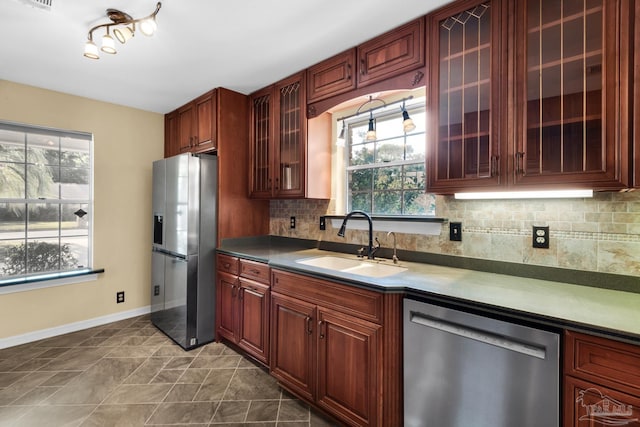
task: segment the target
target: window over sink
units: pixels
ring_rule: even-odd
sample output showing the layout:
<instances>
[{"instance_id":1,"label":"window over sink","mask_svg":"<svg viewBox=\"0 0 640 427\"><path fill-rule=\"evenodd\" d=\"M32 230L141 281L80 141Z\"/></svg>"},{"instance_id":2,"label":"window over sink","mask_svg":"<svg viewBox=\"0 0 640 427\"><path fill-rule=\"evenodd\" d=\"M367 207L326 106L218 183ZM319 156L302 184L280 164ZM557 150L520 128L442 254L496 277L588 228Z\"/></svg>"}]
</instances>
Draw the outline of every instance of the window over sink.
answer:
<instances>
[{"instance_id":1,"label":"window over sink","mask_svg":"<svg viewBox=\"0 0 640 427\"><path fill-rule=\"evenodd\" d=\"M426 152L425 129L426 122L425 99L423 94L404 101L404 107L416 126L414 130L407 132L403 130L402 103L396 102L403 97L396 96L387 98L377 98L381 103L371 103L371 112L368 104L360 110L358 114L337 123L338 133L344 125L344 149L339 147L337 153L343 166L337 169L344 175L344 194L338 194L338 205L344 206L346 212L354 210L362 210L375 215L414 216L435 215L435 196L426 193L425 156ZM375 124L375 139L367 138L371 117ZM340 113L333 112L335 118L340 118Z\"/></svg>"}]
</instances>

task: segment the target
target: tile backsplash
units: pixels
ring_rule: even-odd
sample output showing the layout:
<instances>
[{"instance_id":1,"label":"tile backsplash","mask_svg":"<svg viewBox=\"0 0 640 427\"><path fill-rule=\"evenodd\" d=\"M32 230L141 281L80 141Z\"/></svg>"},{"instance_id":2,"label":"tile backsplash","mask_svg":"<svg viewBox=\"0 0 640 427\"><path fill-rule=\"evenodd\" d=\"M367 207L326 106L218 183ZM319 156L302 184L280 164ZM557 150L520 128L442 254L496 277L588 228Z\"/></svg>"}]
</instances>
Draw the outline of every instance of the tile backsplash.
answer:
<instances>
[{"instance_id":1,"label":"tile backsplash","mask_svg":"<svg viewBox=\"0 0 640 427\"><path fill-rule=\"evenodd\" d=\"M526 264L635 276L640 276L640 191L623 193L608 192L596 193L591 199L476 201L456 200L451 196L436 196L436 215L462 224L462 242L449 241L449 225L444 222L440 236L429 236L397 232L397 244L399 249ZM366 243L367 231L348 230L345 238L337 237L337 231L328 220L324 232L319 229L319 216L336 214L333 201L328 200L272 200L270 206L270 234L288 237L361 244ZM550 227L550 247L546 249L532 248L532 229L533 225ZM375 232L383 247L391 246L384 232ZM296 229L290 229L290 216L296 216Z\"/></svg>"}]
</instances>

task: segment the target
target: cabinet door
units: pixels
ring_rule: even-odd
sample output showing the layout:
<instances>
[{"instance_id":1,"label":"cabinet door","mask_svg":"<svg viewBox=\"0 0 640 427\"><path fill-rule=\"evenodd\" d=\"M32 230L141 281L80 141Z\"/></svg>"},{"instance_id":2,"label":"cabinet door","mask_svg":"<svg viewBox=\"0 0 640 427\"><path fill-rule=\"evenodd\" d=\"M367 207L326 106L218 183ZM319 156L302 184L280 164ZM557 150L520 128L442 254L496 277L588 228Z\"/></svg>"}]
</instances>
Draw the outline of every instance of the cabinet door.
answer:
<instances>
[{"instance_id":1,"label":"cabinet door","mask_svg":"<svg viewBox=\"0 0 640 427\"><path fill-rule=\"evenodd\" d=\"M273 88L269 87L251 95L250 104L250 197L255 198L271 198L273 187L272 171L273 153L273 147L272 149L274 119L273 114Z\"/></svg>"},{"instance_id":2,"label":"cabinet door","mask_svg":"<svg viewBox=\"0 0 640 427\"><path fill-rule=\"evenodd\" d=\"M356 89L356 80L353 75L355 71L355 49L351 49L311 67L307 71L307 102L314 102Z\"/></svg>"},{"instance_id":3,"label":"cabinet door","mask_svg":"<svg viewBox=\"0 0 640 427\"><path fill-rule=\"evenodd\" d=\"M274 196L279 197L305 197L305 173L307 124L306 117L306 94L304 72L296 75L277 83L275 87L275 140L274 163L275 167L273 171L274 179Z\"/></svg>"},{"instance_id":4,"label":"cabinet door","mask_svg":"<svg viewBox=\"0 0 640 427\"><path fill-rule=\"evenodd\" d=\"M593 383L568 376L565 376L564 385L564 427L593 427L606 425L629 426L640 426L640 398L633 396Z\"/></svg>"},{"instance_id":5,"label":"cabinet door","mask_svg":"<svg viewBox=\"0 0 640 427\"><path fill-rule=\"evenodd\" d=\"M176 155L180 153L179 146L179 115L177 110L166 115L165 116L165 147L164 156L165 158L170 157Z\"/></svg>"},{"instance_id":6,"label":"cabinet door","mask_svg":"<svg viewBox=\"0 0 640 427\"><path fill-rule=\"evenodd\" d=\"M428 191L448 193L471 188L495 186L501 183L500 164L500 97L504 62L501 58L504 28L501 24L501 0L458 2L429 16L430 86L435 90L430 91L429 104L432 137L428 138L429 146Z\"/></svg>"},{"instance_id":7,"label":"cabinet door","mask_svg":"<svg viewBox=\"0 0 640 427\"><path fill-rule=\"evenodd\" d=\"M196 129L197 129L194 141L195 147L195 151L201 152L211 150L215 148L216 125L216 103L215 90L214 90L195 100L194 104L196 120Z\"/></svg>"},{"instance_id":8,"label":"cabinet door","mask_svg":"<svg viewBox=\"0 0 640 427\"><path fill-rule=\"evenodd\" d=\"M239 326L238 331L238 345L243 349L256 358L264 363L268 363L269 317L269 286L261 284L257 282L240 278L239 280L240 284L238 295L239 302L238 307Z\"/></svg>"},{"instance_id":9,"label":"cabinet door","mask_svg":"<svg viewBox=\"0 0 640 427\"><path fill-rule=\"evenodd\" d=\"M190 152L194 143L195 112L193 103L189 103L179 109L178 113L179 119L179 153Z\"/></svg>"},{"instance_id":10,"label":"cabinet door","mask_svg":"<svg viewBox=\"0 0 640 427\"><path fill-rule=\"evenodd\" d=\"M378 405L378 376L381 372L378 357L378 335L380 326L354 317L341 315L332 311L318 308L318 391L317 402L319 406L350 421L354 425L377 425Z\"/></svg>"},{"instance_id":11,"label":"cabinet door","mask_svg":"<svg viewBox=\"0 0 640 427\"><path fill-rule=\"evenodd\" d=\"M526 185L586 187L598 189L617 189L627 186L629 179L629 128L629 86L630 38L628 32L633 15L627 0L528 0L516 2L516 108L520 108L517 117L515 164L515 183Z\"/></svg>"},{"instance_id":12,"label":"cabinet door","mask_svg":"<svg viewBox=\"0 0 640 427\"><path fill-rule=\"evenodd\" d=\"M270 367L271 373L288 388L312 402L315 396L316 360L315 329L316 310L315 305L279 294L271 293L271 334Z\"/></svg>"},{"instance_id":13,"label":"cabinet door","mask_svg":"<svg viewBox=\"0 0 640 427\"><path fill-rule=\"evenodd\" d=\"M358 67L359 67L357 85L361 87L377 82L420 67L424 65L425 52L424 45L425 34L424 29L424 17L414 21L373 39L357 47Z\"/></svg>"},{"instance_id":14,"label":"cabinet door","mask_svg":"<svg viewBox=\"0 0 640 427\"><path fill-rule=\"evenodd\" d=\"M216 306L217 332L220 337L223 337L234 343L237 343L237 320L239 283L237 277L224 272L218 271L217 273Z\"/></svg>"}]
</instances>

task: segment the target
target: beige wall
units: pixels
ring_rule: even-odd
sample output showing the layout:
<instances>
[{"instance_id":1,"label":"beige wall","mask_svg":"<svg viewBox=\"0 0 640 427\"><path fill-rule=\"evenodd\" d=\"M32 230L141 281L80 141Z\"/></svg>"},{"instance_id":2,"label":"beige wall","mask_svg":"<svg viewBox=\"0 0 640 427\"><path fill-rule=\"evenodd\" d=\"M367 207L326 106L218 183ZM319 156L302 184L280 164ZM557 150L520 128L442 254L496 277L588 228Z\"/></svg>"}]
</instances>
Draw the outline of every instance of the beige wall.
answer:
<instances>
[{"instance_id":1,"label":"beige wall","mask_svg":"<svg viewBox=\"0 0 640 427\"><path fill-rule=\"evenodd\" d=\"M151 209L151 175L152 161L163 157L164 124L163 115L83 98L0 80L0 120L4 120L70 130L90 132L94 135L94 268L105 268L105 273L99 275L98 280L37 290L0 295L0 339L131 310L140 309L149 306L150 258L151 229L149 223L149 213ZM125 291L126 303L116 305L115 299L117 291Z\"/></svg>"}]
</instances>

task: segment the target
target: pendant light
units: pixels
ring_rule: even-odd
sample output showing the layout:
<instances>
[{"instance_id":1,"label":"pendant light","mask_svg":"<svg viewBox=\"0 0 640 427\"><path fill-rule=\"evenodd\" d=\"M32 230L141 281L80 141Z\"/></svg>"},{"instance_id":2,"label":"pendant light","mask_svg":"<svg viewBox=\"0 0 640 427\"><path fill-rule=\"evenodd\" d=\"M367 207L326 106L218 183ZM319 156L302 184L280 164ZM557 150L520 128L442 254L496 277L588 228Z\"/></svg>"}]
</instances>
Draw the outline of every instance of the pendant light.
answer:
<instances>
[{"instance_id":1,"label":"pendant light","mask_svg":"<svg viewBox=\"0 0 640 427\"><path fill-rule=\"evenodd\" d=\"M344 147L346 142L345 139L345 123L343 119L342 122L342 128L338 137L336 141L336 146L340 147Z\"/></svg>"},{"instance_id":2,"label":"pendant light","mask_svg":"<svg viewBox=\"0 0 640 427\"><path fill-rule=\"evenodd\" d=\"M405 133L408 133L416 129L416 127L413 121L410 117L408 112L406 110L405 106L405 102L403 101L402 107L401 107L403 119L403 128Z\"/></svg>"},{"instance_id":3,"label":"pendant light","mask_svg":"<svg viewBox=\"0 0 640 427\"><path fill-rule=\"evenodd\" d=\"M368 124L368 130L366 134L365 139L367 141L375 141L377 137L375 127L375 120L373 117L371 109L370 112L370 116Z\"/></svg>"}]
</instances>

